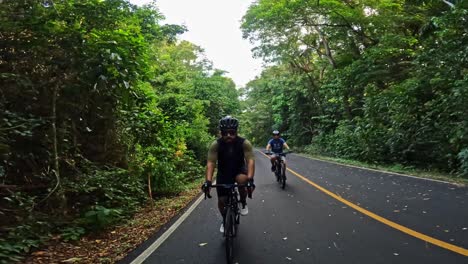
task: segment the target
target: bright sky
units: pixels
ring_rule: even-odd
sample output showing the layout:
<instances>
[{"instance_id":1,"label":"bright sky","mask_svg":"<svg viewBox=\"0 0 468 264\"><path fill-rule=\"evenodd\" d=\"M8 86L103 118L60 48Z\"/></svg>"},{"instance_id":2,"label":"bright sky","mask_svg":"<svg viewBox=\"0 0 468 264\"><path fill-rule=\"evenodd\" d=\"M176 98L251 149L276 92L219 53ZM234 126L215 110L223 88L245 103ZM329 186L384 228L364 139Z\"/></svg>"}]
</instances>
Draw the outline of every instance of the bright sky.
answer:
<instances>
[{"instance_id":1,"label":"bright sky","mask_svg":"<svg viewBox=\"0 0 468 264\"><path fill-rule=\"evenodd\" d=\"M238 87L243 86L261 72L262 64L261 60L252 58L251 46L248 40L242 39L242 34L240 28L240 20L253 0L157 0L156 3L160 11L167 18L163 23L185 25L189 31L180 36L183 39L191 42L203 48L208 59L213 62L215 68L229 72L225 75L232 78ZM151 0L129 0L135 4L143 4L151 2Z\"/></svg>"}]
</instances>

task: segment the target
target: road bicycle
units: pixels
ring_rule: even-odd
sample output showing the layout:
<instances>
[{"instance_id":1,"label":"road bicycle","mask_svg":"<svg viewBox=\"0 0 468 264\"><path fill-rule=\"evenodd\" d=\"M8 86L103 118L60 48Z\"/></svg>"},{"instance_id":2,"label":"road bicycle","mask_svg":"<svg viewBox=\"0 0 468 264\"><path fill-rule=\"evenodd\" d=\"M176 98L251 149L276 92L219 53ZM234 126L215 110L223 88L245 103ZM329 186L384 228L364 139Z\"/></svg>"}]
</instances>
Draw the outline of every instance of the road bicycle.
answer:
<instances>
[{"instance_id":1,"label":"road bicycle","mask_svg":"<svg viewBox=\"0 0 468 264\"><path fill-rule=\"evenodd\" d=\"M277 153L267 152L264 154L268 155L272 155L274 154L278 156L274 163L274 173L276 177L277 182L279 182L281 186L282 189L285 189L286 183L286 167L284 163L284 161L282 157L286 157L286 155L291 153L291 151L287 152Z\"/></svg>"},{"instance_id":2,"label":"road bicycle","mask_svg":"<svg viewBox=\"0 0 468 264\"><path fill-rule=\"evenodd\" d=\"M234 246L234 239L237 234L238 226L240 223L240 208L239 206L240 202L238 193L237 188L243 187L247 187L247 184L238 184L214 184L210 187L219 187L228 189L228 198L225 207L225 212L223 220L224 230L225 244L226 256L226 260L228 264L233 264ZM205 197L211 198L211 195L209 193L205 193ZM248 191L249 198L251 198L251 193L252 192Z\"/></svg>"}]
</instances>

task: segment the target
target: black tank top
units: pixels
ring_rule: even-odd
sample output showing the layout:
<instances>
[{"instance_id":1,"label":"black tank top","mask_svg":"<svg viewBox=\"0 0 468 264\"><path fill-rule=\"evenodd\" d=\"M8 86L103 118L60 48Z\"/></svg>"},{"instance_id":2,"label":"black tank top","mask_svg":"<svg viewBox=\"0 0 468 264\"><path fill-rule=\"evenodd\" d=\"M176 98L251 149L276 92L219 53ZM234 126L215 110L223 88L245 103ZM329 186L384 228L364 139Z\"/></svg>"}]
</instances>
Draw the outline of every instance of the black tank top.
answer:
<instances>
[{"instance_id":1,"label":"black tank top","mask_svg":"<svg viewBox=\"0 0 468 264\"><path fill-rule=\"evenodd\" d=\"M237 137L233 142L229 143L226 142L221 138L217 140L218 146L218 171L217 173L219 181L221 177L230 179L233 178L245 170L245 161L243 145L245 138Z\"/></svg>"}]
</instances>

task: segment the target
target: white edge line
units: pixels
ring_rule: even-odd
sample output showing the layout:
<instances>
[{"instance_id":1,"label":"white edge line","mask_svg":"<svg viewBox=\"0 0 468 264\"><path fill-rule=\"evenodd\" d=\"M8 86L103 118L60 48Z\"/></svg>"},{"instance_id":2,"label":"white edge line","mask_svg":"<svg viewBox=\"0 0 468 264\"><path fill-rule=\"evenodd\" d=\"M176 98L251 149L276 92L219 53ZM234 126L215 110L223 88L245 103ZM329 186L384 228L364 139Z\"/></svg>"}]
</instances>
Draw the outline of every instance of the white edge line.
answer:
<instances>
[{"instance_id":1,"label":"white edge line","mask_svg":"<svg viewBox=\"0 0 468 264\"><path fill-rule=\"evenodd\" d=\"M143 252L130 263L132 264L140 264L142 263L167 239L194 210L203 199L204 197L205 196L201 195L200 196L182 216L168 229L154 242Z\"/></svg>"},{"instance_id":2,"label":"white edge line","mask_svg":"<svg viewBox=\"0 0 468 264\"><path fill-rule=\"evenodd\" d=\"M310 157L301 153L293 153L301 157L309 159L333 164L338 165L349 167L366 170L372 171L389 174L417 179L422 180L437 182L447 184L458 186L463 186L462 184L451 182L446 181L427 178L414 176L400 173L387 171L357 166L355 165L350 165L337 162L333 161L330 161L322 159ZM262 153L264 153L258 150L256 150Z\"/></svg>"}]
</instances>

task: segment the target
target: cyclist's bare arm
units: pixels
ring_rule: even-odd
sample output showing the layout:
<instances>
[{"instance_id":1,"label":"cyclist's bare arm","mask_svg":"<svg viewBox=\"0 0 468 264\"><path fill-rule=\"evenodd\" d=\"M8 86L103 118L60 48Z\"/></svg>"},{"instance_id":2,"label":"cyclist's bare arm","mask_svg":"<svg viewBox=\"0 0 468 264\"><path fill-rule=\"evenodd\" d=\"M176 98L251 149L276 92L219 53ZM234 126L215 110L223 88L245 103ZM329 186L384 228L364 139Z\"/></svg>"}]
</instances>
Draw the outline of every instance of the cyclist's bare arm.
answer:
<instances>
[{"instance_id":1,"label":"cyclist's bare arm","mask_svg":"<svg viewBox=\"0 0 468 264\"><path fill-rule=\"evenodd\" d=\"M255 161L252 144L247 140L245 140L243 145L244 155L245 159L247 163L247 178L249 179L253 179L255 172Z\"/></svg>"},{"instance_id":2,"label":"cyclist's bare arm","mask_svg":"<svg viewBox=\"0 0 468 264\"><path fill-rule=\"evenodd\" d=\"M267 144L266 149L268 152L271 148L271 145L269 144Z\"/></svg>"},{"instance_id":3,"label":"cyclist's bare arm","mask_svg":"<svg viewBox=\"0 0 468 264\"><path fill-rule=\"evenodd\" d=\"M212 181L213 176L215 168L218 155L218 145L216 141L214 141L211 145L208 152L207 162L206 171L206 180L211 181Z\"/></svg>"},{"instance_id":4,"label":"cyclist's bare arm","mask_svg":"<svg viewBox=\"0 0 468 264\"><path fill-rule=\"evenodd\" d=\"M290 149L290 148L285 141L284 145L289 151Z\"/></svg>"}]
</instances>

